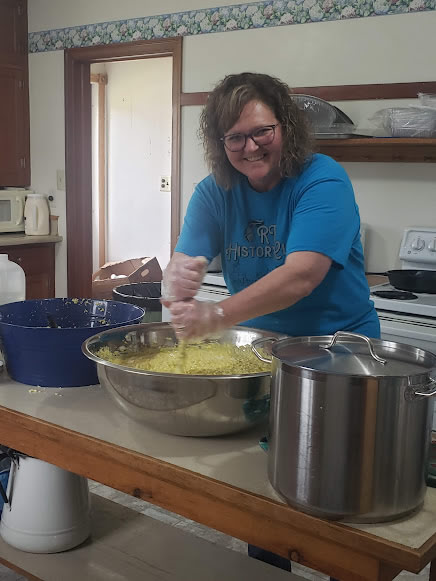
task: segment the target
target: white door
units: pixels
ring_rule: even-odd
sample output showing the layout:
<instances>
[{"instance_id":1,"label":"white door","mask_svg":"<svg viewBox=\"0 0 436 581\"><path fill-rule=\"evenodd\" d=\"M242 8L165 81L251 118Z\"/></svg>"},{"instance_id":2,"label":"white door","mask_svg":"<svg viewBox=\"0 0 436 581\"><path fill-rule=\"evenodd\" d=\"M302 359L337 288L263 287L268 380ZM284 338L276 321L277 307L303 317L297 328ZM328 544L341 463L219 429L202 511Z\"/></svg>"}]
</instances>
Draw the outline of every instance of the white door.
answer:
<instances>
[{"instance_id":1,"label":"white door","mask_svg":"<svg viewBox=\"0 0 436 581\"><path fill-rule=\"evenodd\" d=\"M170 259L171 215L171 187L161 187L161 178L166 177L171 184L172 116L172 57L154 58L104 63L104 72L107 78L106 93L106 157L107 169L106 206L106 261L117 261L146 256L156 256L163 269ZM97 207L96 186L94 182L93 187L93 208ZM96 219L93 228L93 240L99 240L96 231ZM102 64L91 65L91 72L95 66L101 71ZM94 147L93 156L95 160L97 153ZM94 248L94 262L97 253Z\"/></svg>"}]
</instances>

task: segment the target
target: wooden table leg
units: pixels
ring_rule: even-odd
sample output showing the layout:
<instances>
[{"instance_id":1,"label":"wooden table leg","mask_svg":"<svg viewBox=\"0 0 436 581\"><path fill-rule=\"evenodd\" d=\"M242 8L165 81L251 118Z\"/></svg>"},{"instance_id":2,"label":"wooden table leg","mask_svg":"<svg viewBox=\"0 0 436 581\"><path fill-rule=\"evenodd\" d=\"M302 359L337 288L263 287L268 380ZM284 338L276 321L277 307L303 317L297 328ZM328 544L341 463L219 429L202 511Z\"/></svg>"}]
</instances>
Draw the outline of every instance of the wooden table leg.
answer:
<instances>
[{"instance_id":1,"label":"wooden table leg","mask_svg":"<svg viewBox=\"0 0 436 581\"><path fill-rule=\"evenodd\" d=\"M429 581L436 581L436 559L432 561L431 562L430 566Z\"/></svg>"},{"instance_id":2,"label":"wooden table leg","mask_svg":"<svg viewBox=\"0 0 436 581\"><path fill-rule=\"evenodd\" d=\"M381 562L380 567L378 581L392 581L401 571L402 570L398 568L393 566L386 563Z\"/></svg>"}]
</instances>

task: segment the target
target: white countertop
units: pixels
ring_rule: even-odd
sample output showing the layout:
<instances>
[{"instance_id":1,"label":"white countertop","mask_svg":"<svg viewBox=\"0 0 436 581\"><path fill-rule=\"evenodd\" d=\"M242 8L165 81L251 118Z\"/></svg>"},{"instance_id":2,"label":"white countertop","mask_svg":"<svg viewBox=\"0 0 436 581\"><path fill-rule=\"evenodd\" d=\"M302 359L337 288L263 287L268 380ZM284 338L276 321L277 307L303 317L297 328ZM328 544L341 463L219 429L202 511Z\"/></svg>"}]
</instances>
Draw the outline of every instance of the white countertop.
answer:
<instances>
[{"instance_id":1,"label":"white countertop","mask_svg":"<svg viewBox=\"0 0 436 581\"><path fill-rule=\"evenodd\" d=\"M0 405L5 407L66 428L140 453L189 470L256 494L282 502L269 483L267 475L267 455L260 447L257 440L265 434L265 425L234 435L209 438L189 438L162 434L130 418L121 411L100 386L64 388L44 388L29 386L11 381L4 372L0 374ZM413 516L395 522L366 525L345 525L411 548L420 548L436 531L436 489L428 487L423 509Z\"/></svg>"},{"instance_id":2,"label":"white countertop","mask_svg":"<svg viewBox=\"0 0 436 581\"><path fill-rule=\"evenodd\" d=\"M266 478L267 455L258 444L259 439L266 434L266 426L234 435L208 438L190 438L163 434L125 415L99 385L86 387L58 388L48 388L29 386L9 380L4 372L0 380L0 405L8 408L63 427L164 461L256 493L273 498L278 499Z\"/></svg>"},{"instance_id":3,"label":"white countertop","mask_svg":"<svg viewBox=\"0 0 436 581\"><path fill-rule=\"evenodd\" d=\"M60 236L54 236L50 235L42 236L33 235L35 236L26 235L23 233L0 233L0 247L6 246L25 245L32 244L53 243L60 242L64 239Z\"/></svg>"}]
</instances>

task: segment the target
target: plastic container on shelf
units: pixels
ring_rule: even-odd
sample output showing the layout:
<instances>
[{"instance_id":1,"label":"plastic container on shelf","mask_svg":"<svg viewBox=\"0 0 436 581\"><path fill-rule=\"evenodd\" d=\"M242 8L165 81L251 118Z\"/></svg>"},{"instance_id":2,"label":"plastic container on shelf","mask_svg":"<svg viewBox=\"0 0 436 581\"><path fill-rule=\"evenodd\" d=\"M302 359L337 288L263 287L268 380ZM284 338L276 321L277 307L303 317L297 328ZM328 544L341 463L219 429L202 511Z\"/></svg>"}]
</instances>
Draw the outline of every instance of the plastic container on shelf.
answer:
<instances>
[{"instance_id":1,"label":"plastic container on shelf","mask_svg":"<svg viewBox=\"0 0 436 581\"><path fill-rule=\"evenodd\" d=\"M389 136L395 137L432 138L436 138L436 108L420 106L414 107L408 107L386 108L376 112L370 119L374 123L385 130Z\"/></svg>"},{"instance_id":2,"label":"plastic container on shelf","mask_svg":"<svg viewBox=\"0 0 436 581\"><path fill-rule=\"evenodd\" d=\"M50 213L47 198L43 194L31 193L27 195L24 212L25 224L25 235L49 235L50 231Z\"/></svg>"},{"instance_id":3,"label":"plastic container on shelf","mask_svg":"<svg viewBox=\"0 0 436 581\"><path fill-rule=\"evenodd\" d=\"M436 94L424 93L418 93L418 100L420 105L433 108L436 108Z\"/></svg>"},{"instance_id":4,"label":"plastic container on shelf","mask_svg":"<svg viewBox=\"0 0 436 581\"><path fill-rule=\"evenodd\" d=\"M17 264L9 260L7 254L0 254L0 305L25 300L26 289L25 278L25 274L22 268Z\"/></svg>"}]
</instances>

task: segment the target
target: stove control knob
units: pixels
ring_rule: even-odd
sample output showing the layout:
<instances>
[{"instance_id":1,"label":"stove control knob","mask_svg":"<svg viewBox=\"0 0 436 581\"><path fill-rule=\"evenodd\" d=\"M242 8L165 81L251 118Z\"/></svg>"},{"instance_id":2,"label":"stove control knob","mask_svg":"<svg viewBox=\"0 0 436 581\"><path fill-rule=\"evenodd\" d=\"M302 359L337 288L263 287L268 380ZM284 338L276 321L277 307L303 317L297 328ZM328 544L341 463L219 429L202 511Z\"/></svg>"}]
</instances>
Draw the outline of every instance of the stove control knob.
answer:
<instances>
[{"instance_id":1,"label":"stove control knob","mask_svg":"<svg viewBox=\"0 0 436 581\"><path fill-rule=\"evenodd\" d=\"M428 243L428 247L427 247L430 252L436 252L436 238L433 238L429 244Z\"/></svg>"},{"instance_id":2,"label":"stove control knob","mask_svg":"<svg viewBox=\"0 0 436 581\"><path fill-rule=\"evenodd\" d=\"M419 251L425 248L425 242L422 238L418 236L417 238L412 241L411 248L414 250Z\"/></svg>"}]
</instances>

